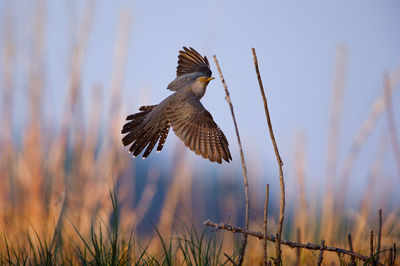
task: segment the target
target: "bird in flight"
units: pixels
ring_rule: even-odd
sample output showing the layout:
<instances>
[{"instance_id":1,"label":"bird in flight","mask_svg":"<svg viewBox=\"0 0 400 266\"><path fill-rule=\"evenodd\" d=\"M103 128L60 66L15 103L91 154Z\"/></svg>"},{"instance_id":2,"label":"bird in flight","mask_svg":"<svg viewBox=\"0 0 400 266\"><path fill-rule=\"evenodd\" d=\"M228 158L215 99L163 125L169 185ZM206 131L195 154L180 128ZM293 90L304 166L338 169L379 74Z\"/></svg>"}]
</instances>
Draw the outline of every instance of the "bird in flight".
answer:
<instances>
[{"instance_id":1,"label":"bird in flight","mask_svg":"<svg viewBox=\"0 0 400 266\"><path fill-rule=\"evenodd\" d=\"M221 163L223 158L226 162L232 160L227 139L222 131L214 121L212 115L205 109L200 100L204 95L209 82L213 79L209 63L207 57L202 57L195 49L183 47L183 50L179 51L177 71L176 70L177 77L168 85L167 89L175 92L156 105L143 106L139 108L140 112L127 116L127 122L123 127L121 133L126 135L121 139L124 146L130 145L129 151L134 157L138 156L145 148L142 158L147 158L157 143L158 141L157 152L161 152L171 126L175 133L184 143L186 147L193 151L198 155L213 162Z\"/></svg>"}]
</instances>

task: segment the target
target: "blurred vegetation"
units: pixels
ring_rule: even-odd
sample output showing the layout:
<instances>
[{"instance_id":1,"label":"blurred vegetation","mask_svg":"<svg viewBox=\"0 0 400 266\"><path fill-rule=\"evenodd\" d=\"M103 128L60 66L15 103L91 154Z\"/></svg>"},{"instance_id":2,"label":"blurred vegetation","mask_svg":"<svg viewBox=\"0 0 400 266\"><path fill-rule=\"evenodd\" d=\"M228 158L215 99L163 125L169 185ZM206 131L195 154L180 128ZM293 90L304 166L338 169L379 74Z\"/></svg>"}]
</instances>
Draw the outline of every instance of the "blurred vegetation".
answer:
<instances>
[{"instance_id":1,"label":"blurred vegetation","mask_svg":"<svg viewBox=\"0 0 400 266\"><path fill-rule=\"evenodd\" d=\"M46 15L45 2L40 0L34 5L34 38L24 47L17 45L16 18L6 4L1 17L1 62L0 205L0 225L3 237L0 246L0 264L31 264L40 265L63 264L106 265L129 264L175 264L212 265L228 263L223 253L237 255L239 238L227 233L207 232L201 223L207 218L238 224L243 223L244 202L241 180L238 169L213 178L198 179L180 149L176 149L172 166L167 171L154 161L134 161L122 147L120 131L124 117L121 93L130 22L130 12L122 12L120 20L114 54L113 70L111 74L110 99L101 99L102 84L82 88L82 67L92 24L93 8L92 2L88 2L78 24L69 63L69 77L59 126L52 128L46 123L43 112L46 72L44 65L46 30L45 19ZM347 234L352 232L354 251L369 255L369 243L370 229L376 231L378 226L378 209L383 208L382 247L392 247L394 242L400 243L399 204L391 202L398 197L374 189L378 182L389 188L394 181L380 172L387 143L383 140L374 165L365 167L370 169L368 186L354 209L346 208L343 193L350 189L344 184L335 189L327 175L326 193L319 194L305 189L307 162L304 137L298 136L295 149L294 180L286 181L293 184L288 196L283 238L305 243L310 242L319 243L322 238L329 244L348 248ZM23 93L27 103L27 113L21 128L16 126L15 115L16 71L26 78L27 89ZM263 194L252 189L251 194L251 229L262 231ZM299 258L296 248L283 247L283 262L316 263L317 254L306 250L302 251ZM250 238L244 263L251 265L263 263L262 241ZM268 225L270 232L276 232L278 203L271 199ZM350 263L350 258L325 253L324 263ZM21 48L30 56L22 70L17 68L16 59ZM91 91L90 106L85 106L81 98L84 90ZM260 178L249 179L253 189L260 185ZM250 168L251 175L261 177L262 173ZM395 87L398 71L391 76ZM200 175L216 175L207 169ZM269 246L269 254L274 254L274 247ZM381 254L381 263L387 254ZM345 67L339 63L339 69Z\"/></svg>"}]
</instances>

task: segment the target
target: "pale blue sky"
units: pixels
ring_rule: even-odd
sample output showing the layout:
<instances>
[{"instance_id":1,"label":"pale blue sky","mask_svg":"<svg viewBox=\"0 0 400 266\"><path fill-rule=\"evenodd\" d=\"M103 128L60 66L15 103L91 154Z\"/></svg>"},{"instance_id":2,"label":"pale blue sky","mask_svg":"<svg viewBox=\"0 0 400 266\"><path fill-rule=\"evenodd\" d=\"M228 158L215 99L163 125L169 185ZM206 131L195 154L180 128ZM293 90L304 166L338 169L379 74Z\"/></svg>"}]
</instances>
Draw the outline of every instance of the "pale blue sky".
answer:
<instances>
[{"instance_id":1,"label":"pale blue sky","mask_svg":"<svg viewBox=\"0 0 400 266\"><path fill-rule=\"evenodd\" d=\"M96 82L104 85L104 97L110 97L108 92L112 69L112 61L119 17L124 10L129 10L132 16L123 92L126 114L136 112L140 104L155 104L171 93L164 88L174 79L178 51L183 46L191 46L209 58L214 77L219 77L211 55L217 55L232 98L247 161L254 160L265 173L265 180L276 178L274 153L267 132L264 112L252 60L251 47L256 48L277 141L284 161L288 180L292 179L294 135L300 129L307 137L308 178L318 183L325 175L326 145L336 48L341 43L347 46L348 56L347 77L344 95L340 141L338 149L340 166L348 151L355 135L371 108L373 102L382 92L382 74L384 70L392 70L400 64L400 2L396 1L285 1L227 1L96 1L93 25L85 58L82 87L86 104L90 95L89 90ZM48 1L46 19L46 56L45 65L47 73L45 117L50 120L56 121L63 105L69 68L71 49L83 11L84 4L72 1ZM233 152L234 166L239 168L240 162L233 125L219 78L211 82L202 102L226 134ZM29 54L28 41L32 38L34 6L30 1L13 2L2 0L0 4L1 16L6 5L13 4L18 26L17 31L20 67ZM386 118L384 114L359 156L352 176L362 181L370 168L377 152L380 136L387 131ZM395 162L388 142L383 172L389 176L396 176ZM186 155L199 167L230 168L231 164L213 165L190 152ZM172 132L168 138L163 154L150 156L155 160L167 157L175 147L176 138ZM400 95L398 85L393 97L396 118L400 118ZM146 95L145 90L149 90L148 101L139 103L135 95ZM24 81L18 80L17 85L22 97ZM23 66L17 71L22 74Z\"/></svg>"}]
</instances>

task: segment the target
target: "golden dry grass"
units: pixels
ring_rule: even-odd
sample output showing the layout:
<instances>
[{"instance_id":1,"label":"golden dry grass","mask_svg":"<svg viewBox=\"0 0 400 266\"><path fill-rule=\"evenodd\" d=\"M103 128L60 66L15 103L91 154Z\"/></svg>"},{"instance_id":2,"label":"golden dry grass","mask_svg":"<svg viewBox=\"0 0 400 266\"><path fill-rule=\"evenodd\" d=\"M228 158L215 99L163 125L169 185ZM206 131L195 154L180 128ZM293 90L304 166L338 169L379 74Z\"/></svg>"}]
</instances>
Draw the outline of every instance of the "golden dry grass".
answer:
<instances>
[{"instance_id":1,"label":"golden dry grass","mask_svg":"<svg viewBox=\"0 0 400 266\"><path fill-rule=\"evenodd\" d=\"M14 29L16 21L10 6L3 10L2 32L3 36L1 64L2 90L0 149L0 226L11 243L18 241L21 246L27 245L27 233L35 240L35 230L46 239L54 239L59 229L64 240L74 244L79 238L73 226L87 238L90 234L93 219L98 213L103 217L111 217L113 207L108 195L110 186L124 182L118 191L120 202L132 202L137 171L133 168L141 166L132 163L120 143L120 130L123 120L121 93L131 18L129 11L121 13L114 53L113 71L111 75L111 99L103 99L100 92L105 85L94 84L91 88L81 88L82 68L93 16L93 1L88 4L79 24L77 38L73 43L65 103L59 128L48 128L43 118L42 109L46 71L43 65L45 39L44 2L39 0L35 6L34 38L30 44L29 63L24 73L29 85L26 92L29 111L20 134L12 131L14 127L13 114L14 109L16 57L18 53ZM344 196L349 189L350 172L359 153L381 114L385 111L385 100L383 96L377 99L355 139L341 172L337 173L337 147L343 89L346 53L342 49L338 53L336 77L333 89L330 133L328 137L326 187L322 204L315 190L309 191L305 188L307 176L306 137L300 133L296 135L293 172L296 179L286 181L295 183L287 204L283 238L304 243L310 242L317 243L324 239L327 245L348 248L347 234L352 233L354 251L368 255L370 246L370 231L378 232L378 208L383 209L382 248L392 247L394 242L400 243L399 206L393 208L389 201L394 197L385 194L385 190L376 190L376 183L380 183L382 187L389 186L395 181L381 172L385 153L390 143L383 137L373 166L365 166L370 170L369 181L358 208L354 210L346 209ZM234 223L241 219L243 204L240 200L243 196L238 180L232 181L229 172L217 179L219 192L213 205L205 206L200 198L209 193L208 186L192 179L194 172L178 147L171 173L172 178L164 189L165 197L160 203L157 228L165 238L179 234L176 224L200 224L200 213L212 208L220 209L219 216ZM120 210L121 231L125 236L137 225L148 222L146 216L156 195L160 190L161 169L155 165L151 165L140 197L135 204L122 204ZM259 186L261 173L250 158L249 167L252 214L249 228L262 232L264 195L254 188ZM248 265L263 264L263 246L261 240L250 238L244 262ZM277 202L271 201L270 207L275 213L269 212L268 232L277 232ZM396 69L388 77L390 86L386 85L386 104L398 82L400 70ZM236 237L226 232L223 236L223 251L228 254L234 253ZM297 250L283 246L283 263L295 263L298 259ZM316 263L318 252L303 250L298 262L305 264ZM154 236L147 249L150 254L162 253L161 243ZM91 90L91 106L84 106L80 98L82 90ZM338 264L339 260L335 253L324 253L324 263ZM87 124L81 119L84 110L89 110ZM269 243L267 253L274 257L275 248ZM183 252L177 252L176 261L183 261ZM107 100L110 104L109 110L100 110ZM337 174L341 177L339 185L332 182ZM106 126L106 131L100 131L102 121ZM142 235L144 243L152 238ZM5 246L0 244L0 253L5 251ZM105 111L106 121L100 116ZM351 258L345 257L343 261L349 262ZM108 224L110 219L104 219L104 223ZM225 260L221 253L221 261Z\"/></svg>"}]
</instances>

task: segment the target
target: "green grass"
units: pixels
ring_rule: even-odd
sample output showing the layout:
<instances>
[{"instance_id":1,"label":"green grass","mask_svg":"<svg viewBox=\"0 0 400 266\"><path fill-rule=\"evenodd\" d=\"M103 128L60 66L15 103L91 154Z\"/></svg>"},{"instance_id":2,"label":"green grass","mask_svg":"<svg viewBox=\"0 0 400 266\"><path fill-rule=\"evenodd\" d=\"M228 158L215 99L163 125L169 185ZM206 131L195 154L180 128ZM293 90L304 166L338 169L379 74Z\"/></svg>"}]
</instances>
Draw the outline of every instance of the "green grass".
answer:
<instances>
[{"instance_id":1,"label":"green grass","mask_svg":"<svg viewBox=\"0 0 400 266\"><path fill-rule=\"evenodd\" d=\"M133 232L127 237L120 232L119 219L119 211L117 195L115 188L109 192L113 210L111 217L105 217L111 221L107 224L102 217L95 216L92 220L89 236L85 237L83 233L78 230L75 225L71 223L77 236L78 242L61 238L57 241L53 241L50 237L42 236L30 225L34 233L34 239L27 232L26 237L28 244L22 245L19 241L15 242L11 241L3 229L3 239L1 245L5 247L0 250L0 265L125 265L179 265L183 264L200 266L205 265L221 265L226 263L222 255L222 240L218 241L215 233L208 235L206 229L200 233L192 226L182 225L181 232L175 231L176 237L164 238L155 226L154 231L158 237L150 241L161 241L162 249L156 254L149 254L148 249L150 242L142 247L139 242L135 240Z\"/></svg>"},{"instance_id":2,"label":"green grass","mask_svg":"<svg viewBox=\"0 0 400 266\"><path fill-rule=\"evenodd\" d=\"M75 238L68 238L62 234L63 228L54 231L54 236L40 235L35 229L32 224L28 224L31 233L27 231L25 239L11 240L3 229L3 236L0 240L0 265L135 265L190 265L201 266L230 264L223 251L224 232L218 234L206 228L200 232L191 224L185 223L178 219L171 236L167 237L163 236L156 226L154 226L155 237L144 245L134 236L133 229L130 234L121 233L117 192L115 188L110 189L109 195L112 206L112 214L106 217L93 216L89 233L80 232L75 225L71 222L74 229ZM357 265L375 265L378 253L374 253L368 262L355 261ZM149 250L149 245L155 241L159 241L160 246L153 254ZM234 241L234 252L231 258L235 260L240 249L240 245ZM339 256L338 260L341 265L351 265L348 258ZM380 250L381 262L388 263L390 262L384 252L389 250ZM57 233L58 239L54 238Z\"/></svg>"}]
</instances>

